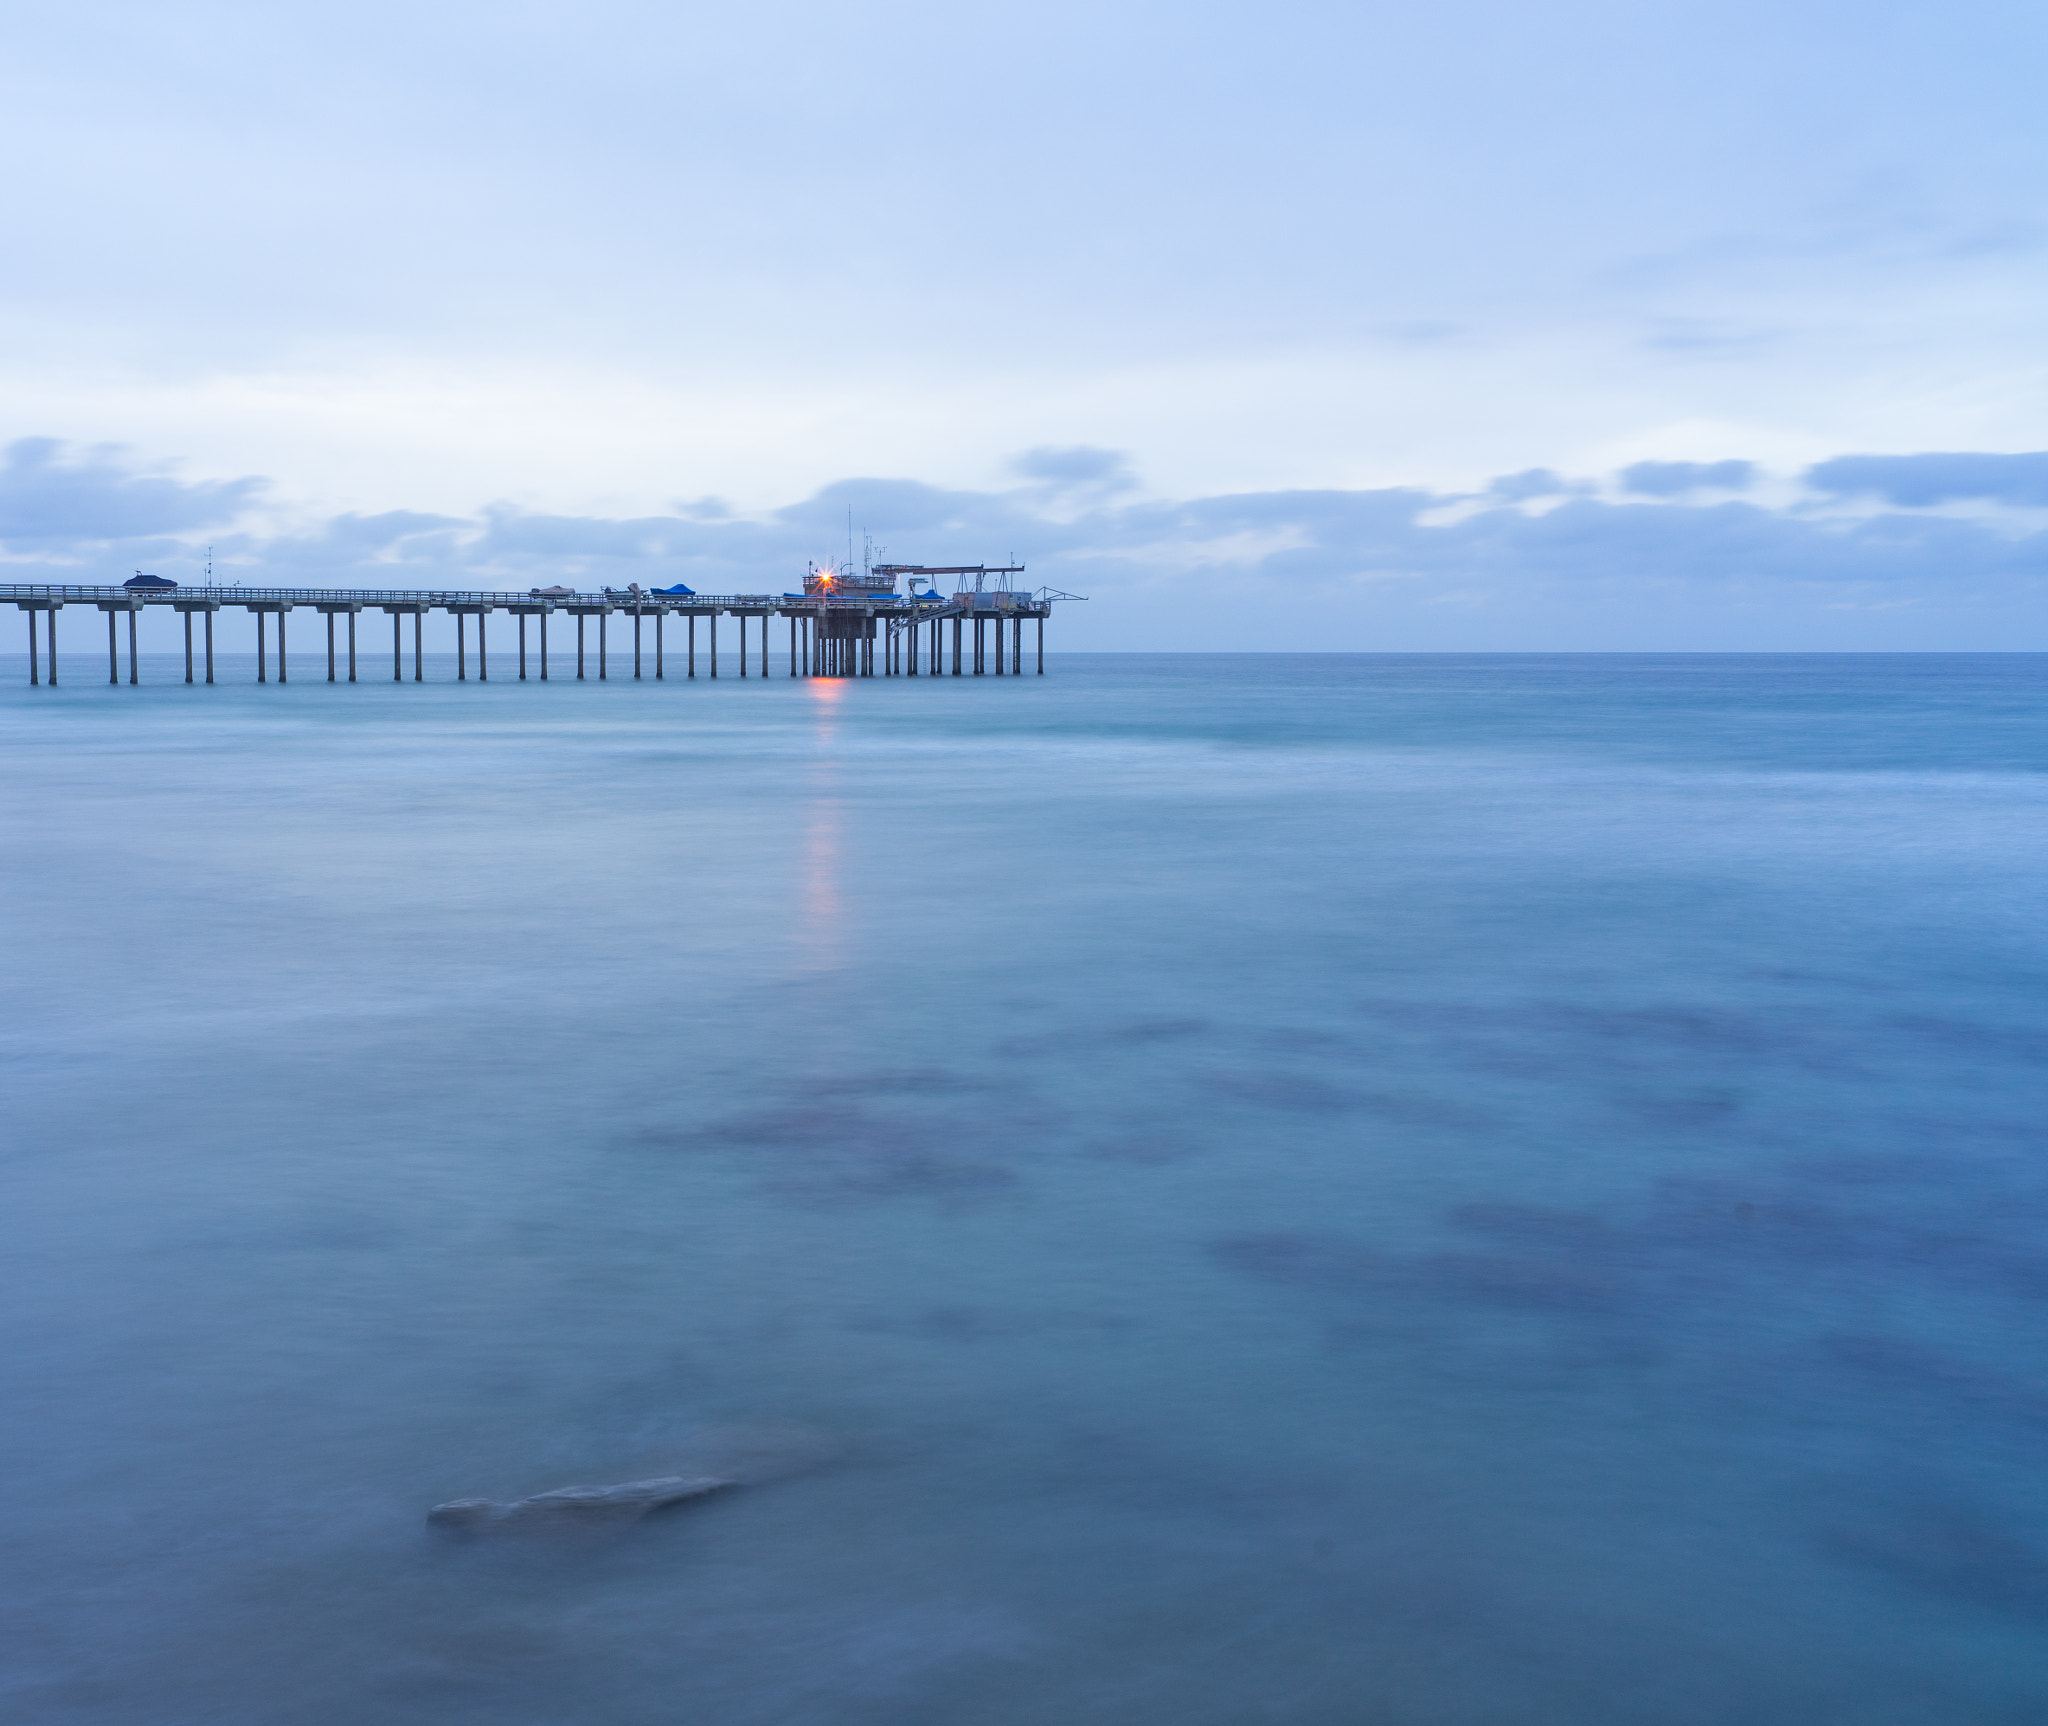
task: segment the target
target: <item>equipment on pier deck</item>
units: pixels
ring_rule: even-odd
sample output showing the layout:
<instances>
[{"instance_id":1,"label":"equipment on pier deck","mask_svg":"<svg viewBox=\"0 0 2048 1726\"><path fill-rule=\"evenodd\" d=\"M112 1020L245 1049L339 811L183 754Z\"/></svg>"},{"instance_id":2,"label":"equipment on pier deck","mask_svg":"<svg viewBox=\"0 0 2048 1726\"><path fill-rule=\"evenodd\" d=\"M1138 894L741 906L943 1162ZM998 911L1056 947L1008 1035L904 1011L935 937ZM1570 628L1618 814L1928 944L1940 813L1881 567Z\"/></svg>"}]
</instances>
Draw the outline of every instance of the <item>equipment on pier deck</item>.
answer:
<instances>
[{"instance_id":1,"label":"equipment on pier deck","mask_svg":"<svg viewBox=\"0 0 2048 1726\"><path fill-rule=\"evenodd\" d=\"M1003 566L927 566L908 564L879 564L874 566L875 576L887 576L891 582L899 575L909 578L913 591L919 582L925 582L934 594L937 590L933 577L951 575L961 578L956 584L956 594L1011 591L1008 576L1024 572L1025 565ZM969 575L974 578L972 590L967 587L966 579ZM993 587L987 586L992 577Z\"/></svg>"},{"instance_id":2,"label":"equipment on pier deck","mask_svg":"<svg viewBox=\"0 0 2048 1726\"><path fill-rule=\"evenodd\" d=\"M850 562L846 565L809 563L804 581L804 596L810 598L864 599L868 598L885 599L894 597L894 578L884 565L856 572Z\"/></svg>"}]
</instances>

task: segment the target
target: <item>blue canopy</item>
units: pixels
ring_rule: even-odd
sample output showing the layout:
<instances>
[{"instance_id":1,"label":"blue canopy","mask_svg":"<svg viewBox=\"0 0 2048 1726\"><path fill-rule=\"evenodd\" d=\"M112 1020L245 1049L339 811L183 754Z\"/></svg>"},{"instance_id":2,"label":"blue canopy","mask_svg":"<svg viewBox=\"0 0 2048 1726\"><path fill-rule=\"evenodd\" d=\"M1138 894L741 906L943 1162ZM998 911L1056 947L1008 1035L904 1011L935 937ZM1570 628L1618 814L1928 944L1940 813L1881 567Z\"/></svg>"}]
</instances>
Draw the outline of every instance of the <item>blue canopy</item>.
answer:
<instances>
[{"instance_id":1,"label":"blue canopy","mask_svg":"<svg viewBox=\"0 0 2048 1726\"><path fill-rule=\"evenodd\" d=\"M694 596L696 591L679 582L672 586L665 588L658 588L651 591L655 593L674 596Z\"/></svg>"},{"instance_id":2,"label":"blue canopy","mask_svg":"<svg viewBox=\"0 0 2048 1726\"><path fill-rule=\"evenodd\" d=\"M137 573L123 584L126 589L173 589L178 586L178 582L151 574Z\"/></svg>"}]
</instances>

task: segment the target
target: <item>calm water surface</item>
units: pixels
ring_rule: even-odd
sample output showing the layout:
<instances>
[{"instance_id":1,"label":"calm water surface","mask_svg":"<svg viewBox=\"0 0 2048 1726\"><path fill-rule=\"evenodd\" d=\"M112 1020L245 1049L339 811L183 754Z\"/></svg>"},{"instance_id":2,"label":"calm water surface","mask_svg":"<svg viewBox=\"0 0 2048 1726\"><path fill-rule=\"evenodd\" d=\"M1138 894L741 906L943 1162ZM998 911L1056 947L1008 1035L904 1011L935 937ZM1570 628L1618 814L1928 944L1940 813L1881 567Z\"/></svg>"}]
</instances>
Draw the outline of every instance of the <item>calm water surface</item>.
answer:
<instances>
[{"instance_id":1,"label":"calm water surface","mask_svg":"<svg viewBox=\"0 0 2048 1726\"><path fill-rule=\"evenodd\" d=\"M166 658L136 691L92 682L5 689L5 1145L0 1161L5 1713L51 1726L1078 1725L1935 1726L2048 1719L2047 661L2039 657L1090 657L1025 680L270 684L185 689ZM752 1486L612 1534L463 1541L425 1526L428 1505L689 1470L738 1447L786 1458Z\"/></svg>"}]
</instances>

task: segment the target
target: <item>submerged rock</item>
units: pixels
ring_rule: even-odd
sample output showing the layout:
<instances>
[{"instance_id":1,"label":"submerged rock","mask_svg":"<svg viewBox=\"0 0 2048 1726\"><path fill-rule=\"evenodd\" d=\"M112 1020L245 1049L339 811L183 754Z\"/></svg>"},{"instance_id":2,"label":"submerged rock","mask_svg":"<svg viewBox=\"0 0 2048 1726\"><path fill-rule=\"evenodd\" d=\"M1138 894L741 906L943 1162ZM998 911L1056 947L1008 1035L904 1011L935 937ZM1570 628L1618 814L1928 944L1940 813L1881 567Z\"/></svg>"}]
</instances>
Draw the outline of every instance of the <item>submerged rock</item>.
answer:
<instances>
[{"instance_id":1,"label":"submerged rock","mask_svg":"<svg viewBox=\"0 0 2048 1726\"><path fill-rule=\"evenodd\" d=\"M679 1446L617 1466L664 1467L680 1471L606 1486L570 1486L511 1501L465 1498L434 1505L427 1513L429 1524L459 1532L618 1530L667 1507L738 1486L759 1486L823 1467L844 1455L843 1443L812 1428L789 1424L747 1424L700 1427Z\"/></svg>"},{"instance_id":2,"label":"submerged rock","mask_svg":"<svg viewBox=\"0 0 2048 1726\"><path fill-rule=\"evenodd\" d=\"M658 1509L729 1488L738 1483L730 1478L707 1476L666 1476L606 1486L571 1486L504 1503L482 1498L457 1499L431 1507L426 1517L434 1525L465 1531L509 1528L614 1524L634 1521Z\"/></svg>"}]
</instances>

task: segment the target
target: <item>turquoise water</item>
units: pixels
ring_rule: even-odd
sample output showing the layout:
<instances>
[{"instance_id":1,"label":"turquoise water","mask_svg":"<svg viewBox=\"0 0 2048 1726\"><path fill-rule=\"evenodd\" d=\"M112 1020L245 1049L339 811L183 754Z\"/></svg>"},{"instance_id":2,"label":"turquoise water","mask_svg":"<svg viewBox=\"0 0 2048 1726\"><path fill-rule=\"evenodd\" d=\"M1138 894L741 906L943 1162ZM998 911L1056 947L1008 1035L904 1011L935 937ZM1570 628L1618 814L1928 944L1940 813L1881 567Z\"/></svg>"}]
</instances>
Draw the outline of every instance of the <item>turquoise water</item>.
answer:
<instances>
[{"instance_id":1,"label":"turquoise water","mask_svg":"<svg viewBox=\"0 0 2048 1726\"><path fill-rule=\"evenodd\" d=\"M629 1723L1682 1726L2025 1722L2048 1718L2048 1085L2048 658L2014 657L1055 657L1044 679L181 686L174 660L144 661L144 687L0 691L7 749L6 1146L0 1172L7 1711L51 1724ZM428 1505L684 1471L739 1445L786 1459L725 1496L597 1534L459 1541L425 1526Z\"/></svg>"}]
</instances>

